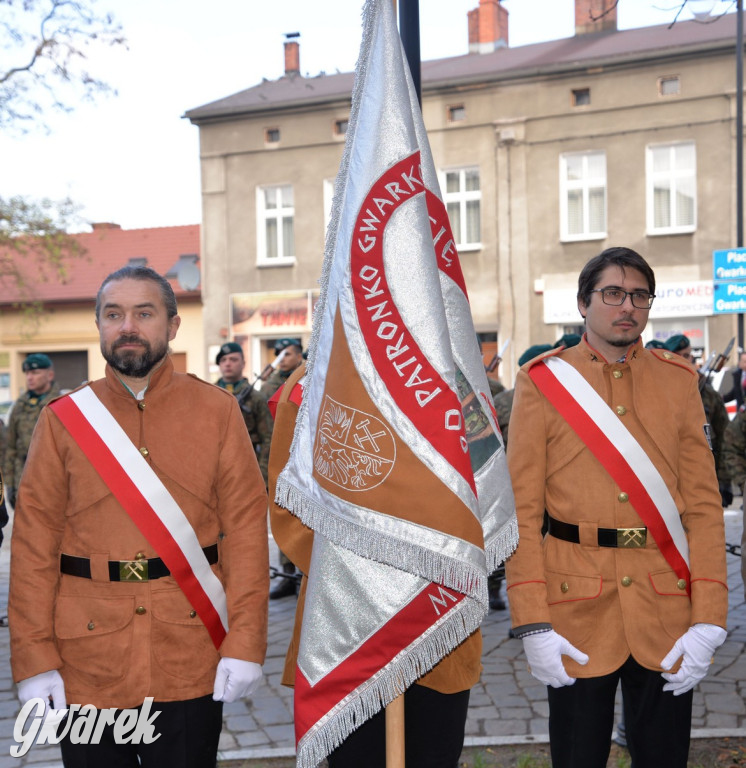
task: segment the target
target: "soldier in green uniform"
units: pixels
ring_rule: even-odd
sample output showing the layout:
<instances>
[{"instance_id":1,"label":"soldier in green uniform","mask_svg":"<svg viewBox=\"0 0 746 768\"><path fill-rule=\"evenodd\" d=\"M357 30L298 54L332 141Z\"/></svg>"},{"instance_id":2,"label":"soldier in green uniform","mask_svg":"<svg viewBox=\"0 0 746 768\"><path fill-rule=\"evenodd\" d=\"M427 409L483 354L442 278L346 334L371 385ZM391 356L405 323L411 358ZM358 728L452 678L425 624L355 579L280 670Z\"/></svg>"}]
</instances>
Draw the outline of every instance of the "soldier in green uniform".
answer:
<instances>
[{"instance_id":1,"label":"soldier in green uniform","mask_svg":"<svg viewBox=\"0 0 746 768\"><path fill-rule=\"evenodd\" d=\"M303 363L303 349L301 343L298 339L284 338L275 342L274 347L275 357L284 353L276 368L262 385L261 394L268 401L272 396L287 380L292 372Z\"/></svg>"},{"instance_id":2,"label":"soldier in green uniform","mask_svg":"<svg viewBox=\"0 0 746 768\"><path fill-rule=\"evenodd\" d=\"M257 456L259 466L266 485L268 481L268 465L273 425L273 420L266 401L259 392L255 390L243 373L245 362L242 348L238 343L228 342L221 346L216 358L216 363L220 368L221 376L216 385L234 394L238 402L248 431Z\"/></svg>"},{"instance_id":3,"label":"soldier in green uniform","mask_svg":"<svg viewBox=\"0 0 746 768\"><path fill-rule=\"evenodd\" d=\"M54 370L51 359L45 354L35 353L28 356L21 365L26 378L27 391L18 398L14 403L8 425L7 442L3 477L7 491L7 497L11 506L15 506L16 494L26 459L33 432L43 406L60 394L60 390L54 379Z\"/></svg>"},{"instance_id":4,"label":"soldier in green uniform","mask_svg":"<svg viewBox=\"0 0 746 768\"><path fill-rule=\"evenodd\" d=\"M722 453L724 436L729 423L729 419L722 396L707 382L704 375L698 372L698 385L709 429L708 437L712 448L723 505L727 507L732 503L733 497L730 485L730 474L724 464ZM692 363L691 343L684 334L678 334L671 337L664 343L664 347Z\"/></svg>"},{"instance_id":5,"label":"soldier in green uniform","mask_svg":"<svg viewBox=\"0 0 746 768\"><path fill-rule=\"evenodd\" d=\"M739 411L733 421L729 422L724 434L722 450L722 458L724 467L731 481L745 493L746 475L746 412ZM746 546L746 522L745 520L741 543L741 570L744 587L744 593L746 596L746 560L743 556L743 551Z\"/></svg>"},{"instance_id":6,"label":"soldier in green uniform","mask_svg":"<svg viewBox=\"0 0 746 768\"><path fill-rule=\"evenodd\" d=\"M283 355L276 364L276 368L263 384L261 390L261 395L268 401L290 376L303 362L303 350L300 340L291 338L284 338L276 341L274 345L275 356ZM298 588L298 582L296 576L296 567L284 553L279 551L279 561L283 574L287 574L287 578L283 577L275 587L269 593L270 599L274 600L296 595Z\"/></svg>"}]
</instances>

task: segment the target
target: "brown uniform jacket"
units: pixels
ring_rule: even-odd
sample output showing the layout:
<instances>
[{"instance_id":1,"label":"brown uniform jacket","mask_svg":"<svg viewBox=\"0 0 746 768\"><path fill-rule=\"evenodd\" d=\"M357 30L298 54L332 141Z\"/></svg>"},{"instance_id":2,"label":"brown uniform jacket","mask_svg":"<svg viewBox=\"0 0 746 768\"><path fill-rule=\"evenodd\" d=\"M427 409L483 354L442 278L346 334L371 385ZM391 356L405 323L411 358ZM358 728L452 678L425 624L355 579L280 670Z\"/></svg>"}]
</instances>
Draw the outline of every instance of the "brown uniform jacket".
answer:
<instances>
[{"instance_id":1,"label":"brown uniform jacket","mask_svg":"<svg viewBox=\"0 0 746 768\"><path fill-rule=\"evenodd\" d=\"M690 547L691 601L649 533L645 549L597 547L596 528L638 527L645 525L626 496L528 376L529 362L518 374L510 427L508 457L519 523L519 545L505 566L513 627L546 622L591 658L585 667L563 658L570 676L595 678L618 669L630 654L644 667L656 670L677 639L694 623L703 622L726 627L727 591L723 515L713 458L704 433L705 418L693 368L671 353L644 350L638 341L623 363L608 363L584 341L557 354L579 371L620 418L658 469L678 508ZM554 518L580 526L580 545L540 534L545 508Z\"/></svg>"},{"instance_id":2,"label":"brown uniform jacket","mask_svg":"<svg viewBox=\"0 0 746 768\"><path fill-rule=\"evenodd\" d=\"M469 689L478 682L481 670L482 633L477 630L425 675L418 679L416 683L443 693L454 693ZM305 372L305 364L292 373L279 400L276 413L269 469L270 499L274 499L277 478L287 462L289 456L298 409L297 405L287 399L293 387ZM287 510L272 502L270 506L270 520L273 536L278 546L305 575L309 571L314 532ZM295 624L283 671L282 684L290 686L294 685L295 673L303 613L306 581L304 575L296 611Z\"/></svg>"},{"instance_id":3,"label":"brown uniform jacket","mask_svg":"<svg viewBox=\"0 0 746 768\"><path fill-rule=\"evenodd\" d=\"M65 681L67 702L119 708L135 707L150 695L157 701L187 700L211 693L220 655L263 664L266 647L268 582L268 557L265 488L245 426L233 395L191 376L175 373L169 359L152 375L144 400L138 403L107 365L106 377L89 385L138 448L147 449L147 461L184 512L203 547L219 542L219 563L212 566L226 589L229 629L218 654L205 628L172 576L141 583L109 582L106 560L131 560L139 553L158 556L49 407L42 410L28 457L28 466L39 470L25 472L19 490L12 541L9 615L13 677L17 681L57 668ZM92 579L59 574L60 552L91 559Z\"/></svg>"}]
</instances>

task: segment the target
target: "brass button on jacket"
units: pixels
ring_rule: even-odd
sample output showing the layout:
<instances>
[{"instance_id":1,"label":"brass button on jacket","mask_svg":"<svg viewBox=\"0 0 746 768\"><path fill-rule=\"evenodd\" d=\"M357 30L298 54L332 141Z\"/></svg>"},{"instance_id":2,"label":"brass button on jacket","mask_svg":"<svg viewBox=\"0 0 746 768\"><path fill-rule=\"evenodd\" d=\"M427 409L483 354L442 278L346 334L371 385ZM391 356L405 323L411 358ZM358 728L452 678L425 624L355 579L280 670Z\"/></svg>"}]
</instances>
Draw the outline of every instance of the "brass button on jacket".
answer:
<instances>
[{"instance_id":1,"label":"brass button on jacket","mask_svg":"<svg viewBox=\"0 0 746 768\"><path fill-rule=\"evenodd\" d=\"M621 379L623 376L623 372L619 370L614 370L612 374L613 378L617 379Z\"/></svg>"},{"instance_id":2,"label":"brass button on jacket","mask_svg":"<svg viewBox=\"0 0 746 768\"><path fill-rule=\"evenodd\" d=\"M686 588L686 581L683 579L679 579L677 583L677 586L679 590L685 590Z\"/></svg>"},{"instance_id":3,"label":"brass button on jacket","mask_svg":"<svg viewBox=\"0 0 746 768\"><path fill-rule=\"evenodd\" d=\"M628 502L629 498L628 494L625 492L620 492L617 497L619 502L624 503Z\"/></svg>"},{"instance_id":4,"label":"brass button on jacket","mask_svg":"<svg viewBox=\"0 0 746 768\"><path fill-rule=\"evenodd\" d=\"M198 615L197 614L195 610L191 610L189 614L190 618L194 618Z\"/></svg>"},{"instance_id":5,"label":"brass button on jacket","mask_svg":"<svg viewBox=\"0 0 746 768\"><path fill-rule=\"evenodd\" d=\"M631 577L627 576L623 576L625 577L622 577L621 582L622 586L627 587L631 585L632 581Z\"/></svg>"},{"instance_id":6,"label":"brass button on jacket","mask_svg":"<svg viewBox=\"0 0 746 768\"><path fill-rule=\"evenodd\" d=\"M149 452L147 448L145 447L141 447L139 450L142 455L144 456L148 456L149 454Z\"/></svg>"},{"instance_id":7,"label":"brass button on jacket","mask_svg":"<svg viewBox=\"0 0 746 768\"><path fill-rule=\"evenodd\" d=\"M147 611L147 609L143 606L139 606L135 609L135 613L138 615L144 615Z\"/></svg>"},{"instance_id":8,"label":"brass button on jacket","mask_svg":"<svg viewBox=\"0 0 746 768\"><path fill-rule=\"evenodd\" d=\"M621 416L625 415L627 411L626 407L622 405L620 405L615 408L617 414Z\"/></svg>"},{"instance_id":9,"label":"brass button on jacket","mask_svg":"<svg viewBox=\"0 0 746 768\"><path fill-rule=\"evenodd\" d=\"M569 586L567 582L562 582L560 588L563 593L567 593L569 590Z\"/></svg>"},{"instance_id":10,"label":"brass button on jacket","mask_svg":"<svg viewBox=\"0 0 746 768\"><path fill-rule=\"evenodd\" d=\"M95 629L95 625L92 621L88 623L87 628L89 631Z\"/></svg>"},{"instance_id":11,"label":"brass button on jacket","mask_svg":"<svg viewBox=\"0 0 746 768\"><path fill-rule=\"evenodd\" d=\"M139 401L138 404L138 408L141 410L145 410L146 405L145 402L146 401Z\"/></svg>"}]
</instances>

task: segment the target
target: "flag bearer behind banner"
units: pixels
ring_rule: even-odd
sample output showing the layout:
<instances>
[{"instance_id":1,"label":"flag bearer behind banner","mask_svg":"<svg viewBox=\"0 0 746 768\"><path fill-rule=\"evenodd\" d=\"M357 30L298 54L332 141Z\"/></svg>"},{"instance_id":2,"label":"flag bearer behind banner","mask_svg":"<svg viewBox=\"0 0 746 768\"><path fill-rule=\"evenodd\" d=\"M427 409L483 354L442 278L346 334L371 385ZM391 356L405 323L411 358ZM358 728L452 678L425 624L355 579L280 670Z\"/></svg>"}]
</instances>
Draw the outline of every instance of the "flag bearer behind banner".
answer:
<instances>
[{"instance_id":1,"label":"flag bearer behind banner","mask_svg":"<svg viewBox=\"0 0 746 768\"><path fill-rule=\"evenodd\" d=\"M150 744L126 744L110 724L99 744L60 743L65 766L157 765L201 768L214 767L222 721L222 704L250 694L259 684L266 646L268 571L265 486L234 396L193 376L176 373L167 350L181 323L170 283L149 268L129 266L107 276L97 295L96 320L106 367L105 376L63 396L42 410L19 491L13 530L9 606L12 669L22 704L38 697L58 709L73 704L122 709L138 708L151 696L156 740Z\"/></svg>"},{"instance_id":2,"label":"flag bearer behind banner","mask_svg":"<svg viewBox=\"0 0 746 768\"><path fill-rule=\"evenodd\" d=\"M455 768L462 750L470 690L480 679L482 640L480 629L476 631L405 692L405 712L404 719L407 768ZM295 516L274 502L270 507L272 532L276 542L292 559L304 574L300 590L294 628L283 671L282 685L294 686L300 636L314 533ZM356 729L327 757L329 768L382 768L385 764L385 711L381 710ZM290 378L278 397L270 464L270 499L274 499L276 479L287 462L302 393L300 382L306 367L301 367Z\"/></svg>"},{"instance_id":3,"label":"flag bearer behind banner","mask_svg":"<svg viewBox=\"0 0 746 768\"><path fill-rule=\"evenodd\" d=\"M548 686L550 746L554 768L603 768L609 755L617 684L621 679L628 743L634 767L686 768L690 734L693 687L705 676L714 652L726 637L727 592L723 514L714 463L705 430L705 418L694 369L668 350L644 350L640 339L655 295L655 274L643 258L629 248L610 248L589 261L580 273L577 300L587 330L579 346L546 354L526 364L518 374L508 455L519 524L519 547L505 565L514 635L522 638L531 674ZM548 514L548 536L540 535L546 510Z\"/></svg>"}]
</instances>

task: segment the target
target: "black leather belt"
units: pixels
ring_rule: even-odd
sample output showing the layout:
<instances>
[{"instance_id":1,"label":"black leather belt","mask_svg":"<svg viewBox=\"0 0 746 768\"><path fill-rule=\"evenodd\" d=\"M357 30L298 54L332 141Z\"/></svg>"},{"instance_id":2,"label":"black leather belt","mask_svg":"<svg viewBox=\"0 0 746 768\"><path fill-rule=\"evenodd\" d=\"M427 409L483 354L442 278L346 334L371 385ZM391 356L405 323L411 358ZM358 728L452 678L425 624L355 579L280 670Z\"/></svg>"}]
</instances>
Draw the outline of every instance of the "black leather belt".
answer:
<instances>
[{"instance_id":1,"label":"black leather belt","mask_svg":"<svg viewBox=\"0 0 746 768\"><path fill-rule=\"evenodd\" d=\"M171 575L169 569L160 558L126 560L128 561L108 561L109 580L115 582L143 582ZM64 574L84 578L91 579L91 572L90 559L62 553L60 557L60 571ZM218 563L218 547L216 543L202 549L210 565Z\"/></svg>"},{"instance_id":2,"label":"black leather belt","mask_svg":"<svg viewBox=\"0 0 746 768\"><path fill-rule=\"evenodd\" d=\"M647 530L644 526L637 528L597 528L597 542L599 547L626 548L638 548L646 546ZM580 543L579 526L561 521L547 515L549 535L562 540L574 543Z\"/></svg>"}]
</instances>

